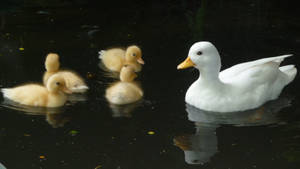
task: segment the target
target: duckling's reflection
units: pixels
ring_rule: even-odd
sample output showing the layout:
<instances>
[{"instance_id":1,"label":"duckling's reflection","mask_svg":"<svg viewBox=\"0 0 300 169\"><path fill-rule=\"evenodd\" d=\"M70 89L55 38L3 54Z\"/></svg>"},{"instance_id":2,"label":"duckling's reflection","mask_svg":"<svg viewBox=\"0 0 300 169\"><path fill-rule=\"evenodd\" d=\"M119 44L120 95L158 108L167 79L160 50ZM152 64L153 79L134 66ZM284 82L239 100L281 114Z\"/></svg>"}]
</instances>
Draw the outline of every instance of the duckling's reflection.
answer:
<instances>
[{"instance_id":1,"label":"duckling's reflection","mask_svg":"<svg viewBox=\"0 0 300 169\"><path fill-rule=\"evenodd\" d=\"M280 122L280 120L278 117L278 113L281 109L290 105L292 99L284 97L282 97L274 101L269 102L259 108L252 110L241 112L222 113L214 112L209 112L202 110L196 108L187 104L186 106L186 110L188 114L188 119L195 123L196 133L193 135L178 136L174 138L174 142L176 146L183 150L185 155L185 161L189 164L203 164L210 161L211 157L218 152L218 143L216 134L216 130L220 125L224 124L228 124L239 127L244 126L252 126L265 125L276 124Z\"/></svg>"},{"instance_id":2,"label":"duckling's reflection","mask_svg":"<svg viewBox=\"0 0 300 169\"><path fill-rule=\"evenodd\" d=\"M124 105L120 105L112 104L109 105L112 111L112 117L130 117L132 116L132 112L138 107L140 106L142 101L140 101L133 103Z\"/></svg>"},{"instance_id":3,"label":"duckling's reflection","mask_svg":"<svg viewBox=\"0 0 300 169\"><path fill-rule=\"evenodd\" d=\"M4 100L1 104L1 106L11 109L23 112L27 115L34 115L45 116L47 122L54 128L63 127L69 120L70 122L70 118L65 112L65 107L53 108L39 107L35 107L23 105L21 105L10 100L6 99L4 99Z\"/></svg>"},{"instance_id":4,"label":"duckling's reflection","mask_svg":"<svg viewBox=\"0 0 300 169\"><path fill-rule=\"evenodd\" d=\"M67 102L68 100L67 104L74 104L78 102L82 102L87 100L88 99L87 94L83 93L76 93L68 95L67 96Z\"/></svg>"}]
</instances>

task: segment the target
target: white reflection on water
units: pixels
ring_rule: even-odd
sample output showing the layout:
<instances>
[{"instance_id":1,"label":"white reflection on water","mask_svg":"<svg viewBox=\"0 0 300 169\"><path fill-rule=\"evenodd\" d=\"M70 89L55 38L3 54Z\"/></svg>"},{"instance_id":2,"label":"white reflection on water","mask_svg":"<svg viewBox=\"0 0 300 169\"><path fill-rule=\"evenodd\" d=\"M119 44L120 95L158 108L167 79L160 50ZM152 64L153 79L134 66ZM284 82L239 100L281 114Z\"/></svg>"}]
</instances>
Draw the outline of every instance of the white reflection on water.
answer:
<instances>
[{"instance_id":1,"label":"white reflection on water","mask_svg":"<svg viewBox=\"0 0 300 169\"><path fill-rule=\"evenodd\" d=\"M1 163L0 164L0 169L6 169Z\"/></svg>"},{"instance_id":2,"label":"white reflection on water","mask_svg":"<svg viewBox=\"0 0 300 169\"><path fill-rule=\"evenodd\" d=\"M237 127L250 126L259 126L264 125L279 124L280 120L278 116L278 113L282 108L290 106L291 100L290 98L282 97L274 101L271 101L260 107L252 110L241 112L220 113L216 112L210 112L198 109L190 105L186 105L186 110L188 114L188 119L195 123L196 131L194 135L188 135L178 136L174 138L174 144L184 151L186 163L191 164L203 164L209 162L211 158L218 152L218 142L216 133L216 129L223 124L227 124L232 125Z\"/></svg>"}]
</instances>

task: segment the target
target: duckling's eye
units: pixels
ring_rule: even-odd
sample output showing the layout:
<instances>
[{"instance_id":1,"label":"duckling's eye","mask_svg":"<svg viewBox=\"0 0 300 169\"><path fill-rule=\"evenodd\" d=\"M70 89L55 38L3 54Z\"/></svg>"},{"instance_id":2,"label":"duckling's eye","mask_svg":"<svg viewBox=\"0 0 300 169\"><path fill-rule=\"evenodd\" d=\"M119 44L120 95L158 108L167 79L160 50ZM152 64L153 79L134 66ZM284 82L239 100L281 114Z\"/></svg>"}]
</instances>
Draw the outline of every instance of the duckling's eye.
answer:
<instances>
[{"instance_id":1,"label":"duckling's eye","mask_svg":"<svg viewBox=\"0 0 300 169\"><path fill-rule=\"evenodd\" d=\"M197 55L202 55L202 53L203 52L199 51L198 50Z\"/></svg>"},{"instance_id":2,"label":"duckling's eye","mask_svg":"<svg viewBox=\"0 0 300 169\"><path fill-rule=\"evenodd\" d=\"M56 84L58 87L61 83L60 82L56 82Z\"/></svg>"},{"instance_id":3,"label":"duckling's eye","mask_svg":"<svg viewBox=\"0 0 300 169\"><path fill-rule=\"evenodd\" d=\"M136 53L133 53L132 56L136 56Z\"/></svg>"}]
</instances>

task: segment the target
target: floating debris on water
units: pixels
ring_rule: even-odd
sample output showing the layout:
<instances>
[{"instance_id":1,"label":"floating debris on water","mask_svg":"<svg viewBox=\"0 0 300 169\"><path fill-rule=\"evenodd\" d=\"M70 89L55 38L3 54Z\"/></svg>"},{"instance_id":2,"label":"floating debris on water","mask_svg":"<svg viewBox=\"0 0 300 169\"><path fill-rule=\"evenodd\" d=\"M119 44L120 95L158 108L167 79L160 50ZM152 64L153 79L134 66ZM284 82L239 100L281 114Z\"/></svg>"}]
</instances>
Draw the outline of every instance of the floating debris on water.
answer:
<instances>
[{"instance_id":1,"label":"floating debris on water","mask_svg":"<svg viewBox=\"0 0 300 169\"><path fill-rule=\"evenodd\" d=\"M75 130L72 130L68 133L72 136L76 136L79 132Z\"/></svg>"},{"instance_id":2,"label":"floating debris on water","mask_svg":"<svg viewBox=\"0 0 300 169\"><path fill-rule=\"evenodd\" d=\"M39 157L40 159L44 159L47 158L43 155L40 155Z\"/></svg>"},{"instance_id":3,"label":"floating debris on water","mask_svg":"<svg viewBox=\"0 0 300 169\"><path fill-rule=\"evenodd\" d=\"M153 131L148 131L147 134L150 135L154 135L156 133Z\"/></svg>"}]
</instances>

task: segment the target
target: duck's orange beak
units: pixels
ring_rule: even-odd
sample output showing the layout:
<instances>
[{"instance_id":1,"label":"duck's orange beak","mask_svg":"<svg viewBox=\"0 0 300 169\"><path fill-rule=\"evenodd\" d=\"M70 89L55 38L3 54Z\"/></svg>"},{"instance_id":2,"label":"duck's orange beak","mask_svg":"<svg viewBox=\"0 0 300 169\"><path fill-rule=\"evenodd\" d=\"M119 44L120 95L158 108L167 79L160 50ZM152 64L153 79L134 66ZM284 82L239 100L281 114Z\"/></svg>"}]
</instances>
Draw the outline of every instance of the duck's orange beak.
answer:
<instances>
[{"instance_id":1,"label":"duck's orange beak","mask_svg":"<svg viewBox=\"0 0 300 169\"><path fill-rule=\"evenodd\" d=\"M140 57L140 58L137 59L137 62L141 64L145 64L144 60Z\"/></svg>"},{"instance_id":2,"label":"duck's orange beak","mask_svg":"<svg viewBox=\"0 0 300 169\"><path fill-rule=\"evenodd\" d=\"M187 59L177 66L177 69L183 69L195 66L195 65L190 58L191 57L187 57Z\"/></svg>"}]
</instances>

